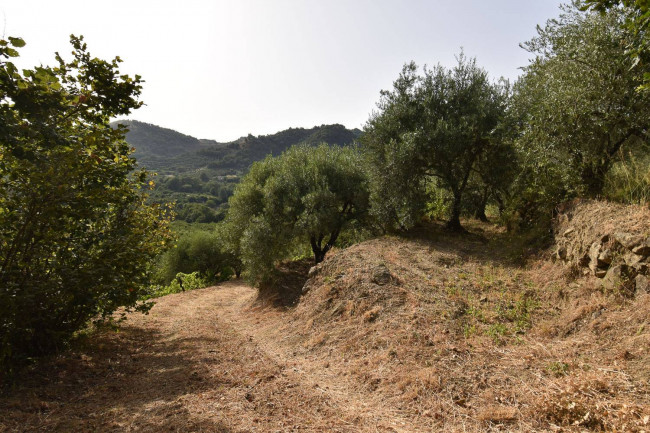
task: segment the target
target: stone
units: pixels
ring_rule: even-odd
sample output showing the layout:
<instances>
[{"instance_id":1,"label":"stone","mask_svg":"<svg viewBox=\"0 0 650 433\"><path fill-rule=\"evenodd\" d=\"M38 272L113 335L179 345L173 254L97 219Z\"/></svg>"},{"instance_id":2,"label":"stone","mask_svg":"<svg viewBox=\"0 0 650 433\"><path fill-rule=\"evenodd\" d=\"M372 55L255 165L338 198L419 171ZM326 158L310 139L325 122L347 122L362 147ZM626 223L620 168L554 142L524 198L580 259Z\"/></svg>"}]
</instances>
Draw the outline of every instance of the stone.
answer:
<instances>
[{"instance_id":1,"label":"stone","mask_svg":"<svg viewBox=\"0 0 650 433\"><path fill-rule=\"evenodd\" d=\"M589 258L589 262L588 266L594 273L598 267L598 257L600 254L601 245L600 242L593 242L589 250L588 256Z\"/></svg>"},{"instance_id":2,"label":"stone","mask_svg":"<svg viewBox=\"0 0 650 433\"><path fill-rule=\"evenodd\" d=\"M387 284L391 281L393 277L389 270L386 266L382 264L373 269L372 276L372 280L375 284L379 285L383 285Z\"/></svg>"},{"instance_id":3,"label":"stone","mask_svg":"<svg viewBox=\"0 0 650 433\"><path fill-rule=\"evenodd\" d=\"M612 251L609 249L604 249L606 250L600 252L597 259L597 263L598 267L605 267L610 265L612 261L613 257Z\"/></svg>"},{"instance_id":4,"label":"stone","mask_svg":"<svg viewBox=\"0 0 650 433\"><path fill-rule=\"evenodd\" d=\"M631 252L626 254L623 257L625 263L629 266L633 266L638 264L643 260L643 256L637 255Z\"/></svg>"},{"instance_id":5,"label":"stone","mask_svg":"<svg viewBox=\"0 0 650 433\"><path fill-rule=\"evenodd\" d=\"M646 263L638 263L633 265L632 266L632 267L637 274L642 274L646 276L650 276L650 264Z\"/></svg>"},{"instance_id":6,"label":"stone","mask_svg":"<svg viewBox=\"0 0 650 433\"><path fill-rule=\"evenodd\" d=\"M596 269L594 273L595 276L599 278L603 278L606 276L607 272L607 270L603 269Z\"/></svg>"},{"instance_id":7,"label":"stone","mask_svg":"<svg viewBox=\"0 0 650 433\"><path fill-rule=\"evenodd\" d=\"M635 247L631 249L633 253L641 256L646 257L650 256L650 241L648 240L647 240Z\"/></svg>"},{"instance_id":8,"label":"stone","mask_svg":"<svg viewBox=\"0 0 650 433\"><path fill-rule=\"evenodd\" d=\"M556 258L560 260L564 260L566 259L567 251L565 247L559 247L557 251L556 252Z\"/></svg>"},{"instance_id":9,"label":"stone","mask_svg":"<svg viewBox=\"0 0 650 433\"><path fill-rule=\"evenodd\" d=\"M625 232L615 232L613 235L615 240L626 249L631 249L637 246L643 241L643 237L639 235L633 235L629 233Z\"/></svg>"},{"instance_id":10,"label":"stone","mask_svg":"<svg viewBox=\"0 0 650 433\"><path fill-rule=\"evenodd\" d=\"M636 271L632 268L624 264L611 267L607 272L602 281L603 288L608 291L616 291L620 289L631 289L631 283L636 275Z\"/></svg>"},{"instance_id":11,"label":"stone","mask_svg":"<svg viewBox=\"0 0 650 433\"><path fill-rule=\"evenodd\" d=\"M635 281L635 287L637 294L648 293L650 293L650 278L644 275L640 274L635 277L634 283Z\"/></svg>"},{"instance_id":12,"label":"stone","mask_svg":"<svg viewBox=\"0 0 650 433\"><path fill-rule=\"evenodd\" d=\"M320 272L321 265L319 264L310 268L308 274L308 278L311 278L318 274L319 270Z\"/></svg>"}]
</instances>

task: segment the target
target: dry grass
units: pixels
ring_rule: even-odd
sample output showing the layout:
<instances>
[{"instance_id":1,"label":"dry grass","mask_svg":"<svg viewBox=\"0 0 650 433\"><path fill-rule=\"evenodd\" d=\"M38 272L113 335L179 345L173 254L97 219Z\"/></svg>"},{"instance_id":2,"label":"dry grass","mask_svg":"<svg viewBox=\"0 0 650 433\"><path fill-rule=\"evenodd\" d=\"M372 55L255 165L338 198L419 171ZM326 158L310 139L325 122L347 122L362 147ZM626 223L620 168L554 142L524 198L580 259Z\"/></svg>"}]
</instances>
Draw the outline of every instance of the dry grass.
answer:
<instances>
[{"instance_id":1,"label":"dry grass","mask_svg":"<svg viewBox=\"0 0 650 433\"><path fill-rule=\"evenodd\" d=\"M279 292L264 290L260 298L253 289L232 281L219 287L163 297L148 316L132 316L119 333L103 332L78 349L27 371L15 388L0 398L0 431L102 431L283 432L287 431L342 432L582 432L587 431L650 432L650 294L629 298L601 293L593 277L576 276L563 266L539 259L524 267L517 265L521 252L506 249L505 233L486 224L470 223L470 236L453 235L432 224L409 238L384 237L332 253L307 282L304 295L295 303L308 266L290 267ZM289 303L284 296L295 296Z\"/></svg>"}]
</instances>

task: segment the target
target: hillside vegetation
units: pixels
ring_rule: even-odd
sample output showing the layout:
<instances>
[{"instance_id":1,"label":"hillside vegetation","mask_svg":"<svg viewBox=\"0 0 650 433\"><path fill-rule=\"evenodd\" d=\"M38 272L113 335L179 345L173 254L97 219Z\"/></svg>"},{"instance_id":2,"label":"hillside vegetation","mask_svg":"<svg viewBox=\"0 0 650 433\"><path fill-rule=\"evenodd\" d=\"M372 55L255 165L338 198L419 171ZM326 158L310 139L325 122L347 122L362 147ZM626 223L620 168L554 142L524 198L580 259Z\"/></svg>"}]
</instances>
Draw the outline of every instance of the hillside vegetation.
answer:
<instances>
[{"instance_id":1,"label":"hillside vegetation","mask_svg":"<svg viewBox=\"0 0 650 433\"><path fill-rule=\"evenodd\" d=\"M259 136L248 135L232 142L220 143L213 140L198 139L166 128L133 120L121 120L111 125L123 124L128 128L125 139L135 150L133 156L138 162L139 166L158 173L155 189L151 193L151 199L160 203L174 202L176 206L177 218L184 221L206 223L223 219L224 207L235 186L254 162L259 161L270 155L278 155L290 148L299 144L314 146L323 143L341 146L349 145L359 138L361 131L357 129L350 130L341 125L323 125L310 128L291 128L271 135Z\"/></svg>"}]
</instances>

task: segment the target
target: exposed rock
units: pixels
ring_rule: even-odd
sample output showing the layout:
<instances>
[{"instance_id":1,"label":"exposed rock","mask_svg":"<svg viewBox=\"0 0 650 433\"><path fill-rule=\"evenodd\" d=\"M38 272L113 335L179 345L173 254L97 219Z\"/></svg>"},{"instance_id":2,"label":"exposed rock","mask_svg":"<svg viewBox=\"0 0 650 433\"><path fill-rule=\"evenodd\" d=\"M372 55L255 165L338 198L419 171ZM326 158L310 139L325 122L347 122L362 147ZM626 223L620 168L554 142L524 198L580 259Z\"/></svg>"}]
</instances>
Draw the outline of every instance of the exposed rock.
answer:
<instances>
[{"instance_id":1,"label":"exposed rock","mask_svg":"<svg viewBox=\"0 0 650 433\"><path fill-rule=\"evenodd\" d=\"M636 275L636 271L632 268L623 264L610 267L602 281L603 288L608 291L615 291L619 289L632 289L632 284Z\"/></svg>"},{"instance_id":2,"label":"exposed rock","mask_svg":"<svg viewBox=\"0 0 650 433\"><path fill-rule=\"evenodd\" d=\"M597 258L598 266L599 267L609 266L611 264L613 257L612 251L610 249L606 249L600 253Z\"/></svg>"},{"instance_id":3,"label":"exposed rock","mask_svg":"<svg viewBox=\"0 0 650 433\"><path fill-rule=\"evenodd\" d=\"M644 206L626 205L604 202L575 200L559 206L554 229L556 244L551 256L556 260L566 262L581 269L584 275L590 274L605 279L604 284L611 288L620 286L620 277L627 282L628 289L634 289L634 279L638 273L650 278L650 225L650 209Z\"/></svg>"},{"instance_id":4,"label":"exposed rock","mask_svg":"<svg viewBox=\"0 0 650 433\"><path fill-rule=\"evenodd\" d=\"M631 266L635 271L638 274L642 274L646 276L650 276L650 264L646 263L638 263L636 264Z\"/></svg>"},{"instance_id":5,"label":"exposed rock","mask_svg":"<svg viewBox=\"0 0 650 433\"><path fill-rule=\"evenodd\" d=\"M645 257L636 254L630 253L626 253L623 257L624 262L629 266L633 266L639 264L644 258Z\"/></svg>"},{"instance_id":6,"label":"exposed rock","mask_svg":"<svg viewBox=\"0 0 650 433\"><path fill-rule=\"evenodd\" d=\"M303 286L301 290L301 294L304 295L310 291L313 286L312 280L308 280Z\"/></svg>"},{"instance_id":7,"label":"exposed rock","mask_svg":"<svg viewBox=\"0 0 650 433\"><path fill-rule=\"evenodd\" d=\"M644 275L640 274L635 277L635 287L637 294L642 293L650 293L650 278Z\"/></svg>"},{"instance_id":8,"label":"exposed rock","mask_svg":"<svg viewBox=\"0 0 650 433\"><path fill-rule=\"evenodd\" d=\"M598 258L600 254L601 245L600 242L593 242L589 250L588 256L589 258L589 268L594 272L597 270L598 266Z\"/></svg>"},{"instance_id":9,"label":"exposed rock","mask_svg":"<svg viewBox=\"0 0 650 433\"><path fill-rule=\"evenodd\" d=\"M604 278L606 275L608 271L604 269L596 269L594 273L595 276L599 278Z\"/></svg>"},{"instance_id":10,"label":"exposed rock","mask_svg":"<svg viewBox=\"0 0 650 433\"><path fill-rule=\"evenodd\" d=\"M380 285L384 285L390 282L393 277L389 270L386 266L382 264L373 269L372 280L375 284Z\"/></svg>"},{"instance_id":11,"label":"exposed rock","mask_svg":"<svg viewBox=\"0 0 650 433\"><path fill-rule=\"evenodd\" d=\"M650 240L645 240L644 242L637 246L633 248L632 247L632 252L635 254L645 257L650 256Z\"/></svg>"},{"instance_id":12,"label":"exposed rock","mask_svg":"<svg viewBox=\"0 0 650 433\"><path fill-rule=\"evenodd\" d=\"M318 274L321 268L321 263L310 268L308 274L308 278L311 278Z\"/></svg>"},{"instance_id":13,"label":"exposed rock","mask_svg":"<svg viewBox=\"0 0 650 433\"><path fill-rule=\"evenodd\" d=\"M631 249L639 245L642 241L644 237L637 235L633 235L629 233L625 232L615 232L613 235L615 240L622 246L627 249Z\"/></svg>"}]
</instances>

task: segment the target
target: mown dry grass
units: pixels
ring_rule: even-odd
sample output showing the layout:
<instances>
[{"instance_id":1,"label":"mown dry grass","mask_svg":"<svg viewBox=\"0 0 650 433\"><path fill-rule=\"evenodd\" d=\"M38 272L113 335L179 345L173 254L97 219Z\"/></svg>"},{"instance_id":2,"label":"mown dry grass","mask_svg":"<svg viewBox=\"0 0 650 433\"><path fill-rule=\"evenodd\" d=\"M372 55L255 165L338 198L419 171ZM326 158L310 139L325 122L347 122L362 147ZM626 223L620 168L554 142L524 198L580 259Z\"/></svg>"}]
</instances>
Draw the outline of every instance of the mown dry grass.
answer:
<instances>
[{"instance_id":1,"label":"mown dry grass","mask_svg":"<svg viewBox=\"0 0 650 433\"><path fill-rule=\"evenodd\" d=\"M513 242L500 228L468 221L469 235L450 234L434 224L420 228L408 238L385 237L333 252L307 282L307 263L289 266L275 293L269 287L260 293L237 282L162 298L149 316L131 316L119 333L104 332L92 338L86 347L60 356L25 373L16 387L0 398L0 431L179 431L268 432L302 431L367 432L580 432L587 431L650 432L650 293L627 297L601 291L598 281L540 257L520 266L525 244Z\"/></svg>"},{"instance_id":2,"label":"mown dry grass","mask_svg":"<svg viewBox=\"0 0 650 433\"><path fill-rule=\"evenodd\" d=\"M283 335L303 350L301 355L322 358L357 392L370 391L416 421L417 428L447 431L644 431L650 427L649 338L647 327L650 294L631 299L603 294L592 277L576 278L568 268L540 259L523 268L517 265L520 253L494 249L504 234L485 225L473 226L474 236L458 237L435 227L427 227L428 238L409 239L386 237L354 246L329 258L308 285L309 291L291 314L290 322L273 335Z\"/></svg>"}]
</instances>

